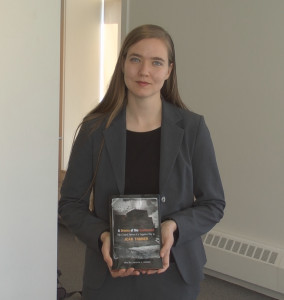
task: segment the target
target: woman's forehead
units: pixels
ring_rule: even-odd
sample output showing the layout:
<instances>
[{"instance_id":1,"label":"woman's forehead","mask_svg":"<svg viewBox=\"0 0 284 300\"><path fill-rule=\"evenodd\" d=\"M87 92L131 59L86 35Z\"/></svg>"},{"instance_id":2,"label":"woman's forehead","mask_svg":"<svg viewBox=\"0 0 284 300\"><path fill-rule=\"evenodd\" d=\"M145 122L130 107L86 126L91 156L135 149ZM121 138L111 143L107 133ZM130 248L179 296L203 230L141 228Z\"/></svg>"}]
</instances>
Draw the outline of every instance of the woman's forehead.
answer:
<instances>
[{"instance_id":1,"label":"woman's forehead","mask_svg":"<svg viewBox=\"0 0 284 300\"><path fill-rule=\"evenodd\" d=\"M127 54L128 56L138 54L142 56L151 57L161 57L167 59L168 57L168 50L166 45L164 41L160 39L154 38L146 38L148 39L143 39L141 40L129 47Z\"/></svg>"}]
</instances>

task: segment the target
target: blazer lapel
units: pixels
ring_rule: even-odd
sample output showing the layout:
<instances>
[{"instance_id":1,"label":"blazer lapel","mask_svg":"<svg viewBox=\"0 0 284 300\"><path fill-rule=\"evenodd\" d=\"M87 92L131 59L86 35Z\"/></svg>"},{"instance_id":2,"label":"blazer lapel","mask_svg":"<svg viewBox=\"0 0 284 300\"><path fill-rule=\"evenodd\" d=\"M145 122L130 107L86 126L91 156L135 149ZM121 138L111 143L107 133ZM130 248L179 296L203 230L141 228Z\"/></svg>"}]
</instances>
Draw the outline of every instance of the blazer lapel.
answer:
<instances>
[{"instance_id":1,"label":"blazer lapel","mask_svg":"<svg viewBox=\"0 0 284 300\"><path fill-rule=\"evenodd\" d=\"M126 148L126 128L125 107L113 121L109 128L105 129L104 132L105 143L110 159L113 170L116 180L118 188L120 194L124 194L125 176L125 170Z\"/></svg>"},{"instance_id":2,"label":"blazer lapel","mask_svg":"<svg viewBox=\"0 0 284 300\"><path fill-rule=\"evenodd\" d=\"M160 162L160 176L159 183L160 193L163 194L164 187L166 186L169 176L172 171L175 161L181 145L184 133L184 129L177 125L177 122L181 120L182 118L178 111L177 107L163 100L162 121L161 139Z\"/></svg>"},{"instance_id":3,"label":"blazer lapel","mask_svg":"<svg viewBox=\"0 0 284 300\"><path fill-rule=\"evenodd\" d=\"M163 194L164 187L166 186L169 175L172 171L175 161L181 145L184 133L184 129L177 124L182 118L175 106L163 100L162 116L161 139L160 162L160 175L159 183L160 193ZM109 128L105 129L104 132L105 144L115 176L118 188L120 194L124 194L125 176L126 148L126 112L125 107L114 120Z\"/></svg>"}]
</instances>

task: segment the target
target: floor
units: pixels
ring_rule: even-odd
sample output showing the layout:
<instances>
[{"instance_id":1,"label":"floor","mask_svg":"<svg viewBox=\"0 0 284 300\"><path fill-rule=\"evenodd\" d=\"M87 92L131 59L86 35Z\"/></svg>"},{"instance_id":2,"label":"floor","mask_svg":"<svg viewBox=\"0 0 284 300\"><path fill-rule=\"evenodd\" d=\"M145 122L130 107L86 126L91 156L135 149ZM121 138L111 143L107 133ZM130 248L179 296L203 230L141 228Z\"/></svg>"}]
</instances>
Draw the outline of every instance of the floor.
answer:
<instances>
[{"instance_id":1,"label":"floor","mask_svg":"<svg viewBox=\"0 0 284 300\"><path fill-rule=\"evenodd\" d=\"M81 290L84 259L85 246L63 226L59 224L58 233L58 269L60 269L62 273L60 277L60 282L67 292ZM241 287L219 279L209 276L205 276L205 280L201 283L201 291L197 300L270 300L275 299ZM81 298L80 294L74 294L69 300L80 300Z\"/></svg>"}]
</instances>

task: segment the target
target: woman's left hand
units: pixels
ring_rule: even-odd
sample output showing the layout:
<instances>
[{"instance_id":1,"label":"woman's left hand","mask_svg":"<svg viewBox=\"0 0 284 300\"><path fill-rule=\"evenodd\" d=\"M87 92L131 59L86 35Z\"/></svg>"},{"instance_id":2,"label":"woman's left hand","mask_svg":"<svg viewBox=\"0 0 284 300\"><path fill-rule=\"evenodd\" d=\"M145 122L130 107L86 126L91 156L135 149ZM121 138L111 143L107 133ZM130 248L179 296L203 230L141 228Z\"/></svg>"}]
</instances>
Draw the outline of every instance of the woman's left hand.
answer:
<instances>
[{"instance_id":1,"label":"woman's left hand","mask_svg":"<svg viewBox=\"0 0 284 300\"><path fill-rule=\"evenodd\" d=\"M172 220L166 220L168 221L164 221L161 225L161 226L162 248L160 252L162 259L163 264L163 268L158 270L148 270L141 273L151 274L155 274L155 273L159 274L164 272L168 269L170 262L170 254L171 248L174 242L174 233L177 229L177 224Z\"/></svg>"}]
</instances>

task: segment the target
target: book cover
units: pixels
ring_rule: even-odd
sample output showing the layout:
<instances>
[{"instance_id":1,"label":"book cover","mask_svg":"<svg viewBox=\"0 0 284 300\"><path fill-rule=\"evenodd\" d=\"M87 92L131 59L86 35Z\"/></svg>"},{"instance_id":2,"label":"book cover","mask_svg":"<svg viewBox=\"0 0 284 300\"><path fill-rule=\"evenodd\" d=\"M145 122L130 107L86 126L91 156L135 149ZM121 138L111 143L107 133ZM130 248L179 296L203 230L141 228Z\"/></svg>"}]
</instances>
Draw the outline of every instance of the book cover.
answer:
<instances>
[{"instance_id":1,"label":"book cover","mask_svg":"<svg viewBox=\"0 0 284 300\"><path fill-rule=\"evenodd\" d=\"M159 207L160 203L160 195L121 195L119 196L112 196L110 203L111 237L111 251L113 262L113 269L131 268L132 267L136 269L158 269L162 268L162 260L160 256L161 244L160 211Z\"/></svg>"}]
</instances>

